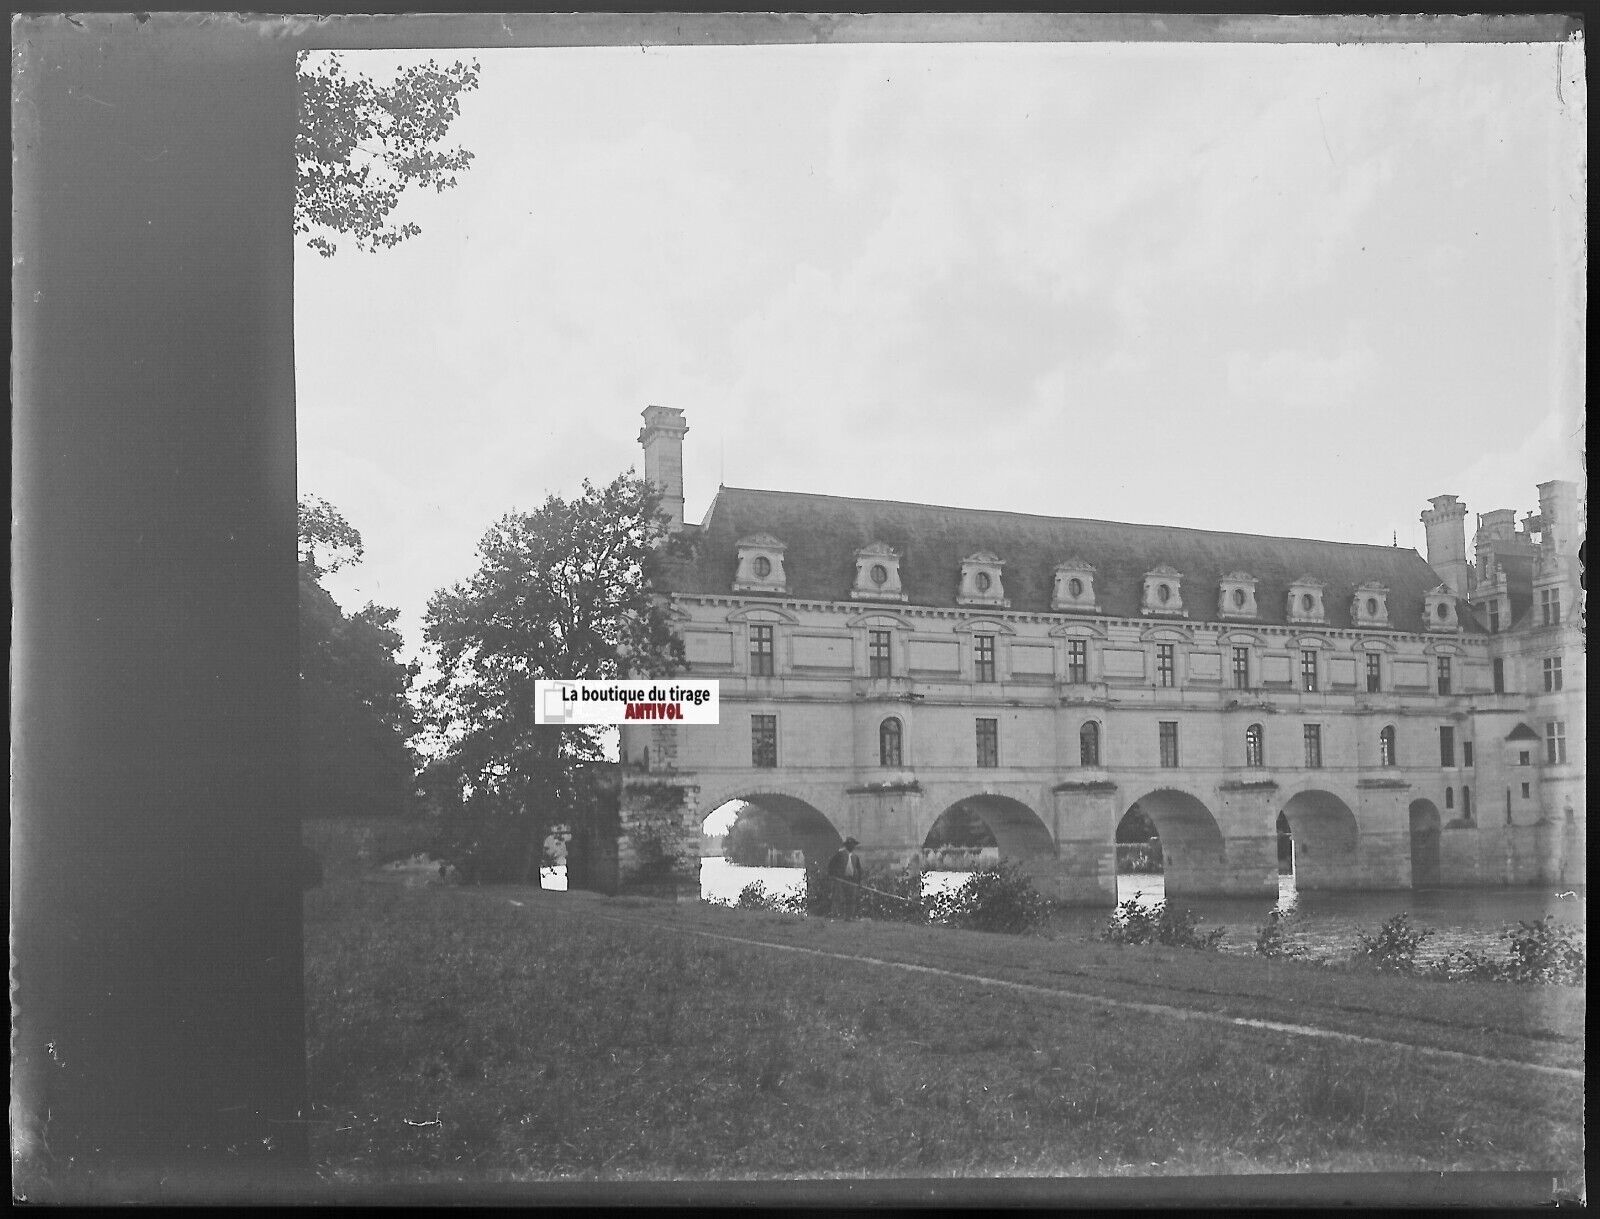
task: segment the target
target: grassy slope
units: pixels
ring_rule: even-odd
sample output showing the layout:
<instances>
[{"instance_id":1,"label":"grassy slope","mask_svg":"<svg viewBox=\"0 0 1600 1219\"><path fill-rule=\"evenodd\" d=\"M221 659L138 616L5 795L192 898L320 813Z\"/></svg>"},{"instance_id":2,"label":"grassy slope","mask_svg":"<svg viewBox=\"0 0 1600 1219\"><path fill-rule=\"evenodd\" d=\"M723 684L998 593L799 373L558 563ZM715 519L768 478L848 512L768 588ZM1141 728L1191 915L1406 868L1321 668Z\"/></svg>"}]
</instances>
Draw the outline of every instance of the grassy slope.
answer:
<instances>
[{"instance_id":1,"label":"grassy slope","mask_svg":"<svg viewBox=\"0 0 1600 1219\"><path fill-rule=\"evenodd\" d=\"M1581 1056L1581 996L1472 984L1448 986L1168 950L1131 949L880 924L844 925L639 901L339 881L307 894L307 972L315 1150L330 1178L344 1181L1110 1174L1419 1169L1577 1169L1581 1164L1581 1084L1505 1065L1475 1067L1406 1050L1345 1045L1000 991L973 983L684 935L691 926L1155 1001L1245 1009L1251 1014L1353 1021L1356 1032L1384 1025L1429 1043L1554 1058ZM597 915L638 918L621 926Z\"/></svg>"}]
</instances>

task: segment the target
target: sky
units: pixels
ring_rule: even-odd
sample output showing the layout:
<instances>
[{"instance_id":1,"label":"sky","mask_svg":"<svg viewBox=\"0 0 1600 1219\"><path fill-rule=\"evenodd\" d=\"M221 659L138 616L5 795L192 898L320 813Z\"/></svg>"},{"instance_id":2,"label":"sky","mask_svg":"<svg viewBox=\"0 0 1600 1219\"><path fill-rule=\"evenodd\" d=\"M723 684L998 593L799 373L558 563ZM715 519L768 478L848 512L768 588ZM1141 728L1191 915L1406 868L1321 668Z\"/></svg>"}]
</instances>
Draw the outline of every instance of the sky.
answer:
<instances>
[{"instance_id":1,"label":"sky","mask_svg":"<svg viewBox=\"0 0 1600 1219\"><path fill-rule=\"evenodd\" d=\"M1435 494L1458 494L1472 513L1537 508L1537 482L1582 477L1586 79L1582 43L1526 45L920 44L577 48L446 52L482 65L450 138L477 154L457 189L402 205L423 235L380 254L296 255L296 333L300 492L330 499L365 537L365 562L327 580L341 603L397 605L409 649L419 655L427 597L473 574L477 541L498 517L640 466L639 413L652 403L685 411L686 517L701 520L719 484L1425 548L1419 514ZM344 53L347 65L386 80L408 53Z\"/></svg>"}]
</instances>

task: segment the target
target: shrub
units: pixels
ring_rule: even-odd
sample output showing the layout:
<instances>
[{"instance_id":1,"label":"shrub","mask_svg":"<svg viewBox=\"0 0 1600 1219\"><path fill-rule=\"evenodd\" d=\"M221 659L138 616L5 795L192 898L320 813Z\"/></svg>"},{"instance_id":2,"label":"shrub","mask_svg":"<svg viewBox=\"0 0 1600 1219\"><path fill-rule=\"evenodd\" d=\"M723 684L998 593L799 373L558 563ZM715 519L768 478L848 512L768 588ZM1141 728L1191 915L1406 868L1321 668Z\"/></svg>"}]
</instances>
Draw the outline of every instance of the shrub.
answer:
<instances>
[{"instance_id":1,"label":"shrub","mask_svg":"<svg viewBox=\"0 0 1600 1219\"><path fill-rule=\"evenodd\" d=\"M1269 913L1267 922L1257 929L1255 951L1259 956L1297 958L1306 955L1305 949L1290 938L1295 911L1292 906L1287 909L1274 907Z\"/></svg>"},{"instance_id":2,"label":"shrub","mask_svg":"<svg viewBox=\"0 0 1600 1219\"><path fill-rule=\"evenodd\" d=\"M1432 928L1416 929L1410 926L1408 913L1403 911L1385 922L1374 936L1358 933L1359 948L1356 955L1383 970L1413 972L1416 954L1423 942L1435 933Z\"/></svg>"},{"instance_id":3,"label":"shrub","mask_svg":"<svg viewBox=\"0 0 1600 1219\"><path fill-rule=\"evenodd\" d=\"M928 919L934 923L966 929L1017 934L1035 929L1051 916L1051 902L1035 888L1031 877L1014 864L1002 860L997 866L974 872L959 887L938 894L928 904Z\"/></svg>"},{"instance_id":4,"label":"shrub","mask_svg":"<svg viewBox=\"0 0 1600 1219\"><path fill-rule=\"evenodd\" d=\"M1125 944L1143 944L1158 943L1168 946L1214 951L1227 933L1220 928L1203 933L1198 930L1199 918L1190 910L1174 910L1166 901L1150 906L1140 902L1142 893L1136 892L1134 896L1119 905L1103 926L1099 938L1106 942Z\"/></svg>"},{"instance_id":5,"label":"shrub","mask_svg":"<svg viewBox=\"0 0 1600 1219\"><path fill-rule=\"evenodd\" d=\"M799 894L785 894L768 889L762 881L756 880L745 885L731 905L736 909L766 911L781 913L803 913L805 898Z\"/></svg>"},{"instance_id":6,"label":"shrub","mask_svg":"<svg viewBox=\"0 0 1600 1219\"><path fill-rule=\"evenodd\" d=\"M1431 969L1433 975L1448 981L1468 980L1501 981L1522 984L1551 984L1582 985L1586 975L1585 933L1582 929L1558 924L1552 915L1542 919L1525 921L1503 928L1499 937L1508 943L1508 953L1500 959L1469 949L1450 952Z\"/></svg>"}]
</instances>

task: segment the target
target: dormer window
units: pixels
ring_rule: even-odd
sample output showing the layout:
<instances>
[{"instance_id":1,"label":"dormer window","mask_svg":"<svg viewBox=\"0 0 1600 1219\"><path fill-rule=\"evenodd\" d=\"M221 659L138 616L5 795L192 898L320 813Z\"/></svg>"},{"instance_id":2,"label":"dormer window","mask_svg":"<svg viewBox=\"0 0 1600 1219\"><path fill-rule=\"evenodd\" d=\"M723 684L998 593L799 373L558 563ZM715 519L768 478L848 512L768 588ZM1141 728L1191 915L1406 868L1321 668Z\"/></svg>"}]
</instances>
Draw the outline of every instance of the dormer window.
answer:
<instances>
[{"instance_id":1,"label":"dormer window","mask_svg":"<svg viewBox=\"0 0 1600 1219\"><path fill-rule=\"evenodd\" d=\"M1304 575L1291 584L1287 595L1286 620L1292 623L1326 623L1326 614L1324 600L1325 584L1309 575Z\"/></svg>"},{"instance_id":2,"label":"dormer window","mask_svg":"<svg viewBox=\"0 0 1600 1219\"><path fill-rule=\"evenodd\" d=\"M1056 566L1052 598L1052 609L1060 611L1099 612L1094 584L1095 568L1081 559L1075 558Z\"/></svg>"},{"instance_id":3,"label":"dormer window","mask_svg":"<svg viewBox=\"0 0 1600 1219\"><path fill-rule=\"evenodd\" d=\"M1186 615L1181 596L1181 573L1167 565L1161 565L1146 573L1144 581L1142 612L1146 614L1169 615Z\"/></svg>"},{"instance_id":4,"label":"dormer window","mask_svg":"<svg viewBox=\"0 0 1600 1219\"><path fill-rule=\"evenodd\" d=\"M1457 632L1460 624L1457 614L1455 596L1447 584L1442 583L1425 595L1424 602L1425 629L1430 632Z\"/></svg>"},{"instance_id":5,"label":"dormer window","mask_svg":"<svg viewBox=\"0 0 1600 1219\"><path fill-rule=\"evenodd\" d=\"M788 591L784 560L785 544L771 535L757 534L740 539L736 544L738 557L733 587L734 592L784 593Z\"/></svg>"},{"instance_id":6,"label":"dormer window","mask_svg":"<svg viewBox=\"0 0 1600 1219\"><path fill-rule=\"evenodd\" d=\"M1350 614L1352 625L1356 627L1386 627L1390 624L1387 602L1388 589L1380 583L1372 581L1358 586L1352 598Z\"/></svg>"},{"instance_id":7,"label":"dormer window","mask_svg":"<svg viewBox=\"0 0 1600 1219\"><path fill-rule=\"evenodd\" d=\"M1230 573L1222 579L1219 592L1218 615L1224 619L1254 619L1258 617L1258 608L1256 600L1256 580L1246 572L1236 571Z\"/></svg>"},{"instance_id":8,"label":"dormer window","mask_svg":"<svg viewBox=\"0 0 1600 1219\"><path fill-rule=\"evenodd\" d=\"M855 557L855 575L851 593L852 599L903 602L908 599L901 585L900 568L901 555L885 544L876 542L857 551Z\"/></svg>"},{"instance_id":9,"label":"dormer window","mask_svg":"<svg viewBox=\"0 0 1600 1219\"><path fill-rule=\"evenodd\" d=\"M979 552L963 560L960 587L957 598L957 604L1008 608L1011 602L1005 597L1002 580L1003 561L995 554L988 552Z\"/></svg>"}]
</instances>

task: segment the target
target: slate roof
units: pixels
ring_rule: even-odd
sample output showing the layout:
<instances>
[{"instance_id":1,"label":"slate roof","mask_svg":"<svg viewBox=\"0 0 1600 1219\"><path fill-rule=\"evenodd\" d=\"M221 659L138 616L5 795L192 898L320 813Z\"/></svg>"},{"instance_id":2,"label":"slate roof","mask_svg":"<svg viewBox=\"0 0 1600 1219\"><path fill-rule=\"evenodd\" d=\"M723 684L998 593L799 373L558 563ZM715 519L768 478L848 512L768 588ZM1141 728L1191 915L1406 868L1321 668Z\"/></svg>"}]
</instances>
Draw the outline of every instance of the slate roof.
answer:
<instances>
[{"instance_id":1,"label":"slate roof","mask_svg":"<svg viewBox=\"0 0 1600 1219\"><path fill-rule=\"evenodd\" d=\"M1505 573L1509 611L1503 619L1503 629L1511 629L1524 624L1531 616L1534 604L1532 581L1538 552L1536 547L1519 539L1508 539L1490 544L1494 560Z\"/></svg>"},{"instance_id":2,"label":"slate roof","mask_svg":"<svg viewBox=\"0 0 1600 1219\"><path fill-rule=\"evenodd\" d=\"M1258 623L1285 625L1288 586L1307 573L1324 582L1329 628L1350 628L1350 601L1356 587L1374 579L1387 587L1391 630L1422 632L1424 595L1439 585L1441 579L1415 550L1386 546L1275 537L810 494L721 487L699 529L687 531L695 557L668 562L663 575L668 592L727 594L732 590L738 539L761 532L786 542L785 564L790 598L850 601L856 551L872 542L886 543L902 554L901 579L910 604L955 608L963 558L982 550L993 551L1005 561L1003 588L1013 610L1050 612L1055 567L1071 557L1080 557L1096 568L1094 585L1103 615L1138 619L1145 573L1165 562L1182 572L1181 595L1190 621L1215 621L1220 581L1239 569L1257 578Z\"/></svg>"}]
</instances>

